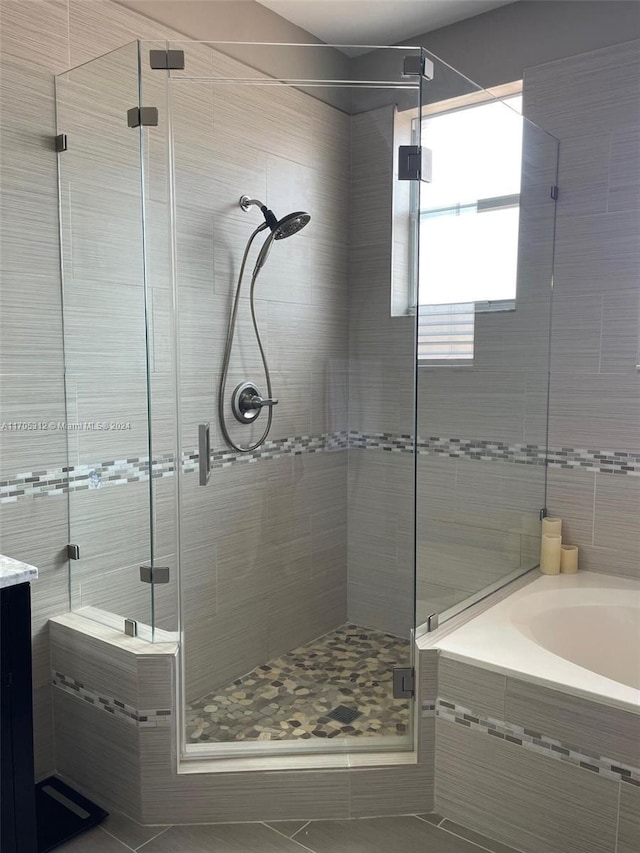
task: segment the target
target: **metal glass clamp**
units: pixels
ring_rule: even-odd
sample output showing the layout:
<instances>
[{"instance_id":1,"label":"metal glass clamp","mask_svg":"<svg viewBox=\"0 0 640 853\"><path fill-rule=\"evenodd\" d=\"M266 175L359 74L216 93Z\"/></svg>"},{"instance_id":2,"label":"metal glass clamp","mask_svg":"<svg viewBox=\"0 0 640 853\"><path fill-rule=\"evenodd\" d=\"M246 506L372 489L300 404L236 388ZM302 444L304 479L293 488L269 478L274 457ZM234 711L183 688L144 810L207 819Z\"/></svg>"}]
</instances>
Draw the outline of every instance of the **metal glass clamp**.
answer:
<instances>
[{"instance_id":1,"label":"metal glass clamp","mask_svg":"<svg viewBox=\"0 0 640 853\"><path fill-rule=\"evenodd\" d=\"M140 567L140 578L141 582L153 584L164 584L169 582L170 578L170 571L169 567L161 567L144 565Z\"/></svg>"}]
</instances>

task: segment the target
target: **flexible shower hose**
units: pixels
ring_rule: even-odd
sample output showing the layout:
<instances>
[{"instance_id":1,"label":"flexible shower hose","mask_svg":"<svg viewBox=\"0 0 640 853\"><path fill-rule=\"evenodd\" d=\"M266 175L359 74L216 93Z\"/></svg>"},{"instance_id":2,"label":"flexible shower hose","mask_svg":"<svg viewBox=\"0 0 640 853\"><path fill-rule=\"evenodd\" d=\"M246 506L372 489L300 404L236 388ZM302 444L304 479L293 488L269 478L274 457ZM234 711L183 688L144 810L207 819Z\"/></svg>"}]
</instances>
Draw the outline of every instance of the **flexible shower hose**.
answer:
<instances>
[{"instance_id":1,"label":"flexible shower hose","mask_svg":"<svg viewBox=\"0 0 640 853\"><path fill-rule=\"evenodd\" d=\"M226 385L234 337L241 290L246 263L251 246L256 236L268 227L264 222L252 233L245 248L239 273L234 302L229 324L223 361L223 366L218 398L219 419L223 435L228 445L240 453L248 453L254 451L264 443L270 431L273 416L271 405L269 407L267 424L260 438L254 443L246 447L236 444L230 436L226 426L224 408ZM264 369L267 386L267 397L272 398L272 390L270 372L260 334L256 316L254 298L256 281L261 268L256 267L252 276L250 288L250 308L253 327Z\"/></svg>"}]
</instances>

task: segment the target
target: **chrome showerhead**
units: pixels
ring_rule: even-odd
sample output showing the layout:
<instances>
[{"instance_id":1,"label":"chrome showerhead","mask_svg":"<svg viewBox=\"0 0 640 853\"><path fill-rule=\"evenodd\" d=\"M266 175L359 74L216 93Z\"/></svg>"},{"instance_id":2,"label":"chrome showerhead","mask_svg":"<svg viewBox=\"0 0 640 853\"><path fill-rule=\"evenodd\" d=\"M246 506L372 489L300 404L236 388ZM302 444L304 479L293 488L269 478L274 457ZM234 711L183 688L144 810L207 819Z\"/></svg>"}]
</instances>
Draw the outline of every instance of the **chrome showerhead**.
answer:
<instances>
[{"instance_id":1,"label":"chrome showerhead","mask_svg":"<svg viewBox=\"0 0 640 853\"><path fill-rule=\"evenodd\" d=\"M272 229L274 238L276 240L284 239L298 232L307 225L311 218L308 213L301 211L296 211L284 217L277 222L276 226Z\"/></svg>"},{"instance_id":2,"label":"chrome showerhead","mask_svg":"<svg viewBox=\"0 0 640 853\"><path fill-rule=\"evenodd\" d=\"M239 201L240 206L244 211L248 211L252 205L259 207L265 219L265 222L270 229L274 239L279 240L284 239L296 233L304 227L310 220L310 215L302 211L296 211L278 220L273 212L267 208L265 204L259 200L243 195Z\"/></svg>"}]
</instances>

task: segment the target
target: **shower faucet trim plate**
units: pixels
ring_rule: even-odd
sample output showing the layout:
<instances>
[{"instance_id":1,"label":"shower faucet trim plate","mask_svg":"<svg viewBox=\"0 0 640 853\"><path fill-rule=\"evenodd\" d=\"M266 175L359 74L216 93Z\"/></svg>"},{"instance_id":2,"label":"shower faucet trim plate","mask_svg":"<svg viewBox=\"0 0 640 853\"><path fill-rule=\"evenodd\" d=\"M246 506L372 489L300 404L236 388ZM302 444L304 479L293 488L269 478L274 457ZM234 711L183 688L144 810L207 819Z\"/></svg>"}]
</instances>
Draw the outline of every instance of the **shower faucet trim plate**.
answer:
<instances>
[{"instance_id":1,"label":"shower faucet trim plate","mask_svg":"<svg viewBox=\"0 0 640 853\"><path fill-rule=\"evenodd\" d=\"M260 393L255 382L251 381L247 381L238 385L235 389L232 396L232 410L235 417L238 421L245 424L252 423L260 414L263 408L268 407L272 407L278 404L278 399L274 398L263 398Z\"/></svg>"}]
</instances>

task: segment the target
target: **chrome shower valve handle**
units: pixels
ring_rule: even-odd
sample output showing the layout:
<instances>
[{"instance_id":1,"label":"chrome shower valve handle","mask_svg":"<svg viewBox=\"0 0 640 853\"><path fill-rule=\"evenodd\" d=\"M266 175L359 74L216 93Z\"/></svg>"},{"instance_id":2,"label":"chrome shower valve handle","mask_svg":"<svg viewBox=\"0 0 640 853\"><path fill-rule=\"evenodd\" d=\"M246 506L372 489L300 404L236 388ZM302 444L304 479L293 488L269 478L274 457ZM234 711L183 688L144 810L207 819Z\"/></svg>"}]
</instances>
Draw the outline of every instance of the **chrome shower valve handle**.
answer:
<instances>
[{"instance_id":1,"label":"chrome shower valve handle","mask_svg":"<svg viewBox=\"0 0 640 853\"><path fill-rule=\"evenodd\" d=\"M260 409L264 407L273 406L278 404L278 398L262 398L256 395L250 398L248 402L248 406L253 409Z\"/></svg>"},{"instance_id":2,"label":"chrome shower valve handle","mask_svg":"<svg viewBox=\"0 0 640 853\"><path fill-rule=\"evenodd\" d=\"M234 415L238 421L245 424L253 422L259 415L263 408L269 408L278 404L278 399L274 398L263 398L254 382L251 381L242 383L235 388L232 397L232 410Z\"/></svg>"}]
</instances>

